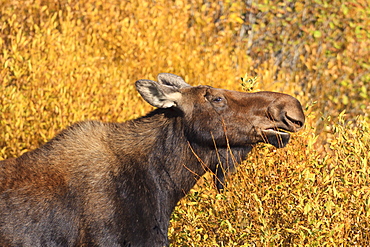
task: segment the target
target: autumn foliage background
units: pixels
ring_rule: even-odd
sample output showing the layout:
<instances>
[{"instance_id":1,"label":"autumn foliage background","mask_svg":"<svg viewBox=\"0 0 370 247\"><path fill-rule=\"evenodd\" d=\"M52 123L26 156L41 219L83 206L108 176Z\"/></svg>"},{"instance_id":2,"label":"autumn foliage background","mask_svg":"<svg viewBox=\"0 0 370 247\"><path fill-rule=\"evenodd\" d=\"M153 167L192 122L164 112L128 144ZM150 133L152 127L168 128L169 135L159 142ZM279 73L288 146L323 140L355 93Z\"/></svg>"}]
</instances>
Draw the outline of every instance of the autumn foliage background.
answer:
<instances>
[{"instance_id":1,"label":"autumn foliage background","mask_svg":"<svg viewBox=\"0 0 370 247\"><path fill-rule=\"evenodd\" d=\"M217 193L209 176L205 176L191 192L181 201L173 214L169 233L172 246L324 246L370 246L370 136L369 132L370 96L370 8L367 0L252 1L164 0L149 1L49 0L0 0L0 158L14 157L40 146L62 129L75 122L90 119L106 121L123 121L143 115L152 109L135 91L134 82L138 79L155 79L159 72L177 73L192 85L204 84L235 90L242 90L240 76L257 77L259 83L253 90L268 90L288 93L298 98L305 108L307 123L304 130L294 135L291 142L286 148L278 150L268 145L259 145L228 180L224 193Z\"/></svg>"}]
</instances>

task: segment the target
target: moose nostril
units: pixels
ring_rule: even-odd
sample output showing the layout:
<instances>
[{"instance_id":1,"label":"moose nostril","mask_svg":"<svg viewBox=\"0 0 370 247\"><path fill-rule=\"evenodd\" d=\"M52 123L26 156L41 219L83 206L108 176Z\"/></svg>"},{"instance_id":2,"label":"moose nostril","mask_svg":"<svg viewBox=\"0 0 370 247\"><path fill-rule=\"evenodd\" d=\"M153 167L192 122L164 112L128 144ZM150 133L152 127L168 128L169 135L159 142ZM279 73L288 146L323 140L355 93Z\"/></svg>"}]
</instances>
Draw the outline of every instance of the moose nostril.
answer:
<instances>
[{"instance_id":1,"label":"moose nostril","mask_svg":"<svg viewBox=\"0 0 370 247\"><path fill-rule=\"evenodd\" d=\"M302 128L304 124L303 121L295 119L291 117L290 118L287 114L285 115L286 117L293 126L294 124L294 127L298 128Z\"/></svg>"},{"instance_id":2,"label":"moose nostril","mask_svg":"<svg viewBox=\"0 0 370 247\"><path fill-rule=\"evenodd\" d=\"M290 129L290 128L294 131L296 131L300 129L304 126L305 118L305 117L301 108L297 108L297 107L288 110L282 109L282 110L276 107L269 107L267 113L267 118L272 121L274 122L278 122L283 123L286 127Z\"/></svg>"}]
</instances>

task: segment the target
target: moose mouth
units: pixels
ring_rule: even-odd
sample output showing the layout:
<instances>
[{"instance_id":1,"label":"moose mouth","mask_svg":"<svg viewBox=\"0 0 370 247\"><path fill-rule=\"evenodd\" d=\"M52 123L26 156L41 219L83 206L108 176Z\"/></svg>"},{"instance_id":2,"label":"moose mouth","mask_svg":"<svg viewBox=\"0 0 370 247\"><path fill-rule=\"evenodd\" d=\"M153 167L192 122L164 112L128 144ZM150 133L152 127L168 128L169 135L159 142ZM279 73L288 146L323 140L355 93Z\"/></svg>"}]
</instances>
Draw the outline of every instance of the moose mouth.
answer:
<instances>
[{"instance_id":1,"label":"moose mouth","mask_svg":"<svg viewBox=\"0 0 370 247\"><path fill-rule=\"evenodd\" d=\"M265 143L269 143L278 148L282 148L286 146L290 139L290 135L287 131L286 133L287 130L279 128L268 128L270 129L262 130L262 136Z\"/></svg>"}]
</instances>

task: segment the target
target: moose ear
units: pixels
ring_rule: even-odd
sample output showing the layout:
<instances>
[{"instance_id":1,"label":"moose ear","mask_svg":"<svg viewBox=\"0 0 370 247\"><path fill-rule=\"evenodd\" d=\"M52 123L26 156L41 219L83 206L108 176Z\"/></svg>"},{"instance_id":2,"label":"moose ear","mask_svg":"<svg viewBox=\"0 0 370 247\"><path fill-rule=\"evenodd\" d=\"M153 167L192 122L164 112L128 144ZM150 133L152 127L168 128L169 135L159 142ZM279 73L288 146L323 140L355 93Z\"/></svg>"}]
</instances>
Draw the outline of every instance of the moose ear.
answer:
<instances>
[{"instance_id":1,"label":"moose ear","mask_svg":"<svg viewBox=\"0 0 370 247\"><path fill-rule=\"evenodd\" d=\"M182 77L173 74L167 73L160 73L157 78L160 83L167 85L173 86L178 88L191 87L190 85L186 83Z\"/></svg>"},{"instance_id":2,"label":"moose ear","mask_svg":"<svg viewBox=\"0 0 370 247\"><path fill-rule=\"evenodd\" d=\"M137 90L144 99L150 104L156 107L161 108L169 108L175 106L177 106L177 102L182 98L182 94L179 91L179 87L175 85L169 83L163 84L150 80L146 80L142 79L144 80L139 80L135 83Z\"/></svg>"}]
</instances>

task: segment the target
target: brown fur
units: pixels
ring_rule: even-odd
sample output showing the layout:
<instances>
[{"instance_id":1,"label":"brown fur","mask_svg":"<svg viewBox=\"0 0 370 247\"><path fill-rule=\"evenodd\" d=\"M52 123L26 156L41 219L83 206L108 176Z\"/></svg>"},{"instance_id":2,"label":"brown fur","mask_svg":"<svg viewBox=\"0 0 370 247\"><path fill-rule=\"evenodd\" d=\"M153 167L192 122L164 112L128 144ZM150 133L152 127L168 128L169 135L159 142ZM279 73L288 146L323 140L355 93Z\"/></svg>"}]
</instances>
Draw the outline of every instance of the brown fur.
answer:
<instances>
[{"instance_id":1,"label":"brown fur","mask_svg":"<svg viewBox=\"0 0 370 247\"><path fill-rule=\"evenodd\" d=\"M269 142L278 147L283 147L289 140L289 134L276 132L277 128L292 132L302 128L304 117L300 103L293 97L283 94L264 92L251 94L212 88L207 86L191 87L172 75L162 73L158 83L146 80L138 81L137 86L139 91L148 102L156 106L163 105L163 108L158 109L141 118L123 123L105 123L94 121L88 121L75 124L63 131L43 146L14 159L0 161L0 246L168 246L167 231L171 214L178 201L193 187L199 177L209 170L216 173L217 186L221 189L225 171L232 169L235 163L241 161L252 148L253 144L260 142ZM156 88L157 92L153 94L153 89L149 90L147 83Z\"/></svg>"}]
</instances>

